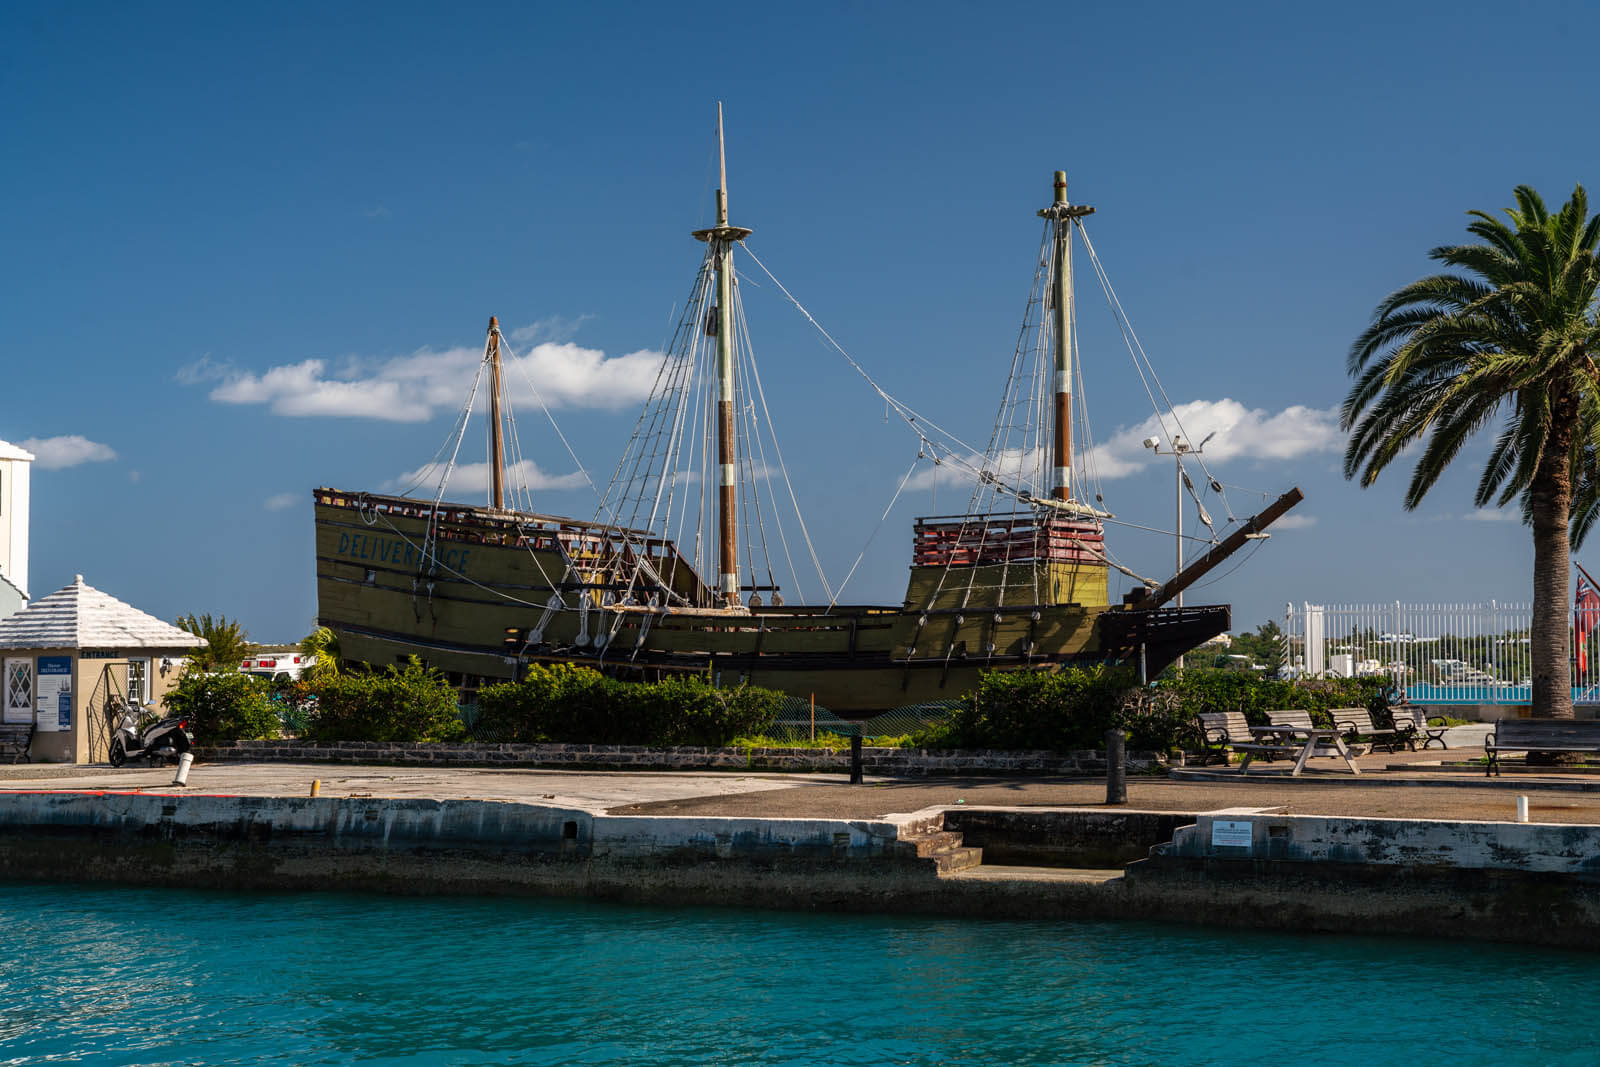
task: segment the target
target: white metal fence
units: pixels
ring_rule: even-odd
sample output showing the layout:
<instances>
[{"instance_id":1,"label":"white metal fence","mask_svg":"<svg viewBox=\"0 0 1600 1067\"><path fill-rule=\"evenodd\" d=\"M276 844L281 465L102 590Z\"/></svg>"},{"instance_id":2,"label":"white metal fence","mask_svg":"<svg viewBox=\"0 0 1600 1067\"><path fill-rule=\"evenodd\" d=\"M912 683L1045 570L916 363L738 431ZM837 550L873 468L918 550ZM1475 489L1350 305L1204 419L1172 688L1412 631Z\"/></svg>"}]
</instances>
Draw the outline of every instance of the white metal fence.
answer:
<instances>
[{"instance_id":1,"label":"white metal fence","mask_svg":"<svg viewBox=\"0 0 1600 1067\"><path fill-rule=\"evenodd\" d=\"M1490 601L1476 604L1290 604L1286 605L1281 669L1285 675L1307 677L1388 675L1404 686L1412 702L1423 704L1527 704L1531 698L1531 666L1529 642L1531 604ZM1573 662L1574 702L1600 704L1600 667L1592 643L1585 672Z\"/></svg>"}]
</instances>

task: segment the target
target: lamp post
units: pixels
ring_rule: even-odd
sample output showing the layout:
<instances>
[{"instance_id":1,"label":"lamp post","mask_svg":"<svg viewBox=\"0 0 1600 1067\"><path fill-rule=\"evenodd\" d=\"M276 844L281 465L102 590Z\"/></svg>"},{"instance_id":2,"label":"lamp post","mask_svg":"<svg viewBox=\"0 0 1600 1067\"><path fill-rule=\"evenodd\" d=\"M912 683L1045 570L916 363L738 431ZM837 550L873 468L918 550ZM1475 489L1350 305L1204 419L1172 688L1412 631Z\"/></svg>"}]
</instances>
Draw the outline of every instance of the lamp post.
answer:
<instances>
[{"instance_id":1,"label":"lamp post","mask_svg":"<svg viewBox=\"0 0 1600 1067\"><path fill-rule=\"evenodd\" d=\"M1143 445L1157 455L1174 455L1176 476L1175 489L1176 519L1175 536L1175 573L1181 572L1184 564L1183 540L1183 500L1184 482L1183 459L1185 455L1202 455L1204 446L1216 433L1209 434L1197 445L1192 445L1181 435L1172 434L1170 448L1163 449L1161 439L1153 436L1144 439ZM1180 590L1175 597L1174 606L1180 609L1183 605L1183 594ZM1176 668L1181 671L1184 667L1184 658L1180 654L1175 663Z\"/></svg>"}]
</instances>

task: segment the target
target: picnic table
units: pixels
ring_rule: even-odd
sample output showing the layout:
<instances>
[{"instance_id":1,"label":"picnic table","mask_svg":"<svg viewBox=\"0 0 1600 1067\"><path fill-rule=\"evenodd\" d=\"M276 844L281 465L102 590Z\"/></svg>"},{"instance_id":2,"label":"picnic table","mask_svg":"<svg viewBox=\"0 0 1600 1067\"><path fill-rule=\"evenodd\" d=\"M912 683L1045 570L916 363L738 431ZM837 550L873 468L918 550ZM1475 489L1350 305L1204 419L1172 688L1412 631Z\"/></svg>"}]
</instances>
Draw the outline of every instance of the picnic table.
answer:
<instances>
[{"instance_id":1,"label":"picnic table","mask_svg":"<svg viewBox=\"0 0 1600 1067\"><path fill-rule=\"evenodd\" d=\"M1241 774L1248 774L1248 766L1257 751L1287 750L1287 754L1294 754L1296 761L1290 776L1299 776L1312 755L1336 755L1344 760L1353 775L1359 775L1360 771L1344 742L1338 730L1309 726L1276 724L1249 728L1258 744L1237 747L1242 753ZM1335 750L1330 754L1325 750L1330 746Z\"/></svg>"}]
</instances>

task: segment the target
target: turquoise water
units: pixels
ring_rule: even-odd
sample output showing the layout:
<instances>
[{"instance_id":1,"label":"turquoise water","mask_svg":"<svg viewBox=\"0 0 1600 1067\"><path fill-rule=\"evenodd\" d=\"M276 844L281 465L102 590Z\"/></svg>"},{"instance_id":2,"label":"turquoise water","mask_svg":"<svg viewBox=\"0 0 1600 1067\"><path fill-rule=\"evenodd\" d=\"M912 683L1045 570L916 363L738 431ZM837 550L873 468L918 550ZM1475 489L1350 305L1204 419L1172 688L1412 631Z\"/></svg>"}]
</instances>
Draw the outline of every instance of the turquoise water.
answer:
<instances>
[{"instance_id":1,"label":"turquoise water","mask_svg":"<svg viewBox=\"0 0 1600 1067\"><path fill-rule=\"evenodd\" d=\"M1399 938L1334 938L1222 932L1132 923L1008 922L640 908L570 901L203 893L50 885L0 888L0 1064L1173 1064L1591 1064L1599 1060L1588 1012L1600 999L1600 956Z\"/></svg>"}]
</instances>

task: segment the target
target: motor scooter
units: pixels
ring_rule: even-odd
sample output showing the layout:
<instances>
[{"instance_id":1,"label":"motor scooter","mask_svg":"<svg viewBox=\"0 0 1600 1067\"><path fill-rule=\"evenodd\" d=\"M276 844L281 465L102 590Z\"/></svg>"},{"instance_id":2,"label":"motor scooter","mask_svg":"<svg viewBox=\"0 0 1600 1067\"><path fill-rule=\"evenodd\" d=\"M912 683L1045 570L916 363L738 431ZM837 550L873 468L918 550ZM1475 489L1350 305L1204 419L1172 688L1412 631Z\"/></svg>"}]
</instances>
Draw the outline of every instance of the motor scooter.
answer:
<instances>
[{"instance_id":1,"label":"motor scooter","mask_svg":"<svg viewBox=\"0 0 1600 1067\"><path fill-rule=\"evenodd\" d=\"M108 759L113 767L120 767L129 759L145 758L153 765L160 761L174 759L192 749L193 737L188 730L189 721L176 715L161 719L138 703L129 703L121 707L121 715L111 742Z\"/></svg>"}]
</instances>

